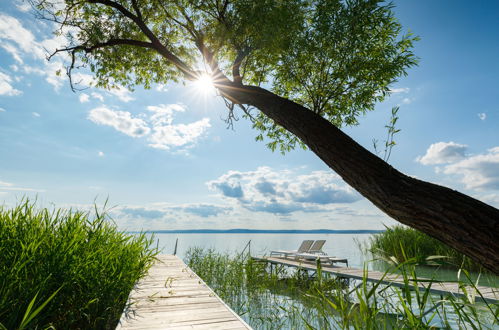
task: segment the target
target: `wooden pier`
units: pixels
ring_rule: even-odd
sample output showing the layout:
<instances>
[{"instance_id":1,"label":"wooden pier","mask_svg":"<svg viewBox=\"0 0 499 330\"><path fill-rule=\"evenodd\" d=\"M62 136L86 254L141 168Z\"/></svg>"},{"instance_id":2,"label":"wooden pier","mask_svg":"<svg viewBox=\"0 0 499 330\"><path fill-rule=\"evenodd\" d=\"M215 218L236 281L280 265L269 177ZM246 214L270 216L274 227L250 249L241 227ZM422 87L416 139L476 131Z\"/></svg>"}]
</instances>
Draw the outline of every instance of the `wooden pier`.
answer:
<instances>
[{"instance_id":1,"label":"wooden pier","mask_svg":"<svg viewBox=\"0 0 499 330\"><path fill-rule=\"evenodd\" d=\"M402 275L396 274L387 274L377 271L370 270L365 274L363 269L344 267L332 266L322 263L321 268L322 272L331 274L337 277L356 280L362 280L366 274L366 280L370 282L380 282L385 285L396 287L406 287ZM452 282L435 282L431 283L426 281L422 278L418 278L417 287L422 291L427 290L428 286L431 293L446 296L452 295L458 297L463 297L466 293L459 287L458 283ZM253 259L270 263L272 265L281 265L311 271L317 271L317 266L315 262L311 261L297 260L293 258L275 257L253 257ZM499 302L499 288L495 288L483 286L476 286L481 295L476 294L474 299L478 302L482 302L495 303ZM471 287L466 287L468 295L476 291Z\"/></svg>"},{"instance_id":2,"label":"wooden pier","mask_svg":"<svg viewBox=\"0 0 499 330\"><path fill-rule=\"evenodd\" d=\"M117 329L173 329L177 330L184 329L252 329L217 296L200 278L177 257L172 255L160 255L157 262L151 268L147 276L140 281L129 297L130 309L123 314Z\"/></svg>"}]
</instances>

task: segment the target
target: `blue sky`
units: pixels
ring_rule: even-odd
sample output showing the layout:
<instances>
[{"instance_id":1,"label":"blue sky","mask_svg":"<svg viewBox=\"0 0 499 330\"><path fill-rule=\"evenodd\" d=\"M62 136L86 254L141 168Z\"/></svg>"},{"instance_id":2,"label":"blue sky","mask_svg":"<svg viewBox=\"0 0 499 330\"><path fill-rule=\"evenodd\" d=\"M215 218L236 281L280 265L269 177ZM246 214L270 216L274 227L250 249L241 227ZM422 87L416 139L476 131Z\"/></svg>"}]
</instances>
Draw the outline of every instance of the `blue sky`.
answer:
<instances>
[{"instance_id":1,"label":"blue sky","mask_svg":"<svg viewBox=\"0 0 499 330\"><path fill-rule=\"evenodd\" d=\"M73 94L66 77L54 74L61 66L61 58L45 61L45 49L53 49L60 42L50 34L51 27L48 23L35 20L24 3L13 0L0 2L0 202L8 206L25 196L38 199L40 205L87 208L95 202L100 206L108 196L112 216L122 229L158 229L197 228L376 229L395 223L344 183L311 152L297 150L283 156L267 149L263 143L254 141L255 134L249 122L241 118L230 131L222 119L227 115L223 101L209 95L202 95L195 87L171 84L146 90L139 88L132 92L125 90L108 91L91 87ZM397 144L390 159L391 164L406 174L451 187L499 207L499 36L498 3L493 1L475 3L467 1L395 1L395 13L403 26L422 38L414 47L421 64L392 86L392 96L374 111L361 118L359 126L343 129L371 151L373 138L383 141L391 107L400 104ZM87 72L81 72L77 79L84 88L92 81Z\"/></svg>"}]
</instances>

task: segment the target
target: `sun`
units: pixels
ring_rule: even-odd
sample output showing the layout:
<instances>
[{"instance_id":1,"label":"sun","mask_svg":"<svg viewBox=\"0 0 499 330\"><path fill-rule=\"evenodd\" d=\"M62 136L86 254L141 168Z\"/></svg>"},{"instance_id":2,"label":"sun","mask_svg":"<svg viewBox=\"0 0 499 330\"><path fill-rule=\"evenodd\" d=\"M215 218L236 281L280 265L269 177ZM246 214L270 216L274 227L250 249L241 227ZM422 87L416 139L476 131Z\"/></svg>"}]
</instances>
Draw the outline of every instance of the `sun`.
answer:
<instances>
[{"instance_id":1,"label":"sun","mask_svg":"<svg viewBox=\"0 0 499 330\"><path fill-rule=\"evenodd\" d=\"M213 83L213 79L209 74L205 73L204 73L200 75L198 79L193 82L194 87L197 91L206 96L211 95L215 95L215 88Z\"/></svg>"}]
</instances>

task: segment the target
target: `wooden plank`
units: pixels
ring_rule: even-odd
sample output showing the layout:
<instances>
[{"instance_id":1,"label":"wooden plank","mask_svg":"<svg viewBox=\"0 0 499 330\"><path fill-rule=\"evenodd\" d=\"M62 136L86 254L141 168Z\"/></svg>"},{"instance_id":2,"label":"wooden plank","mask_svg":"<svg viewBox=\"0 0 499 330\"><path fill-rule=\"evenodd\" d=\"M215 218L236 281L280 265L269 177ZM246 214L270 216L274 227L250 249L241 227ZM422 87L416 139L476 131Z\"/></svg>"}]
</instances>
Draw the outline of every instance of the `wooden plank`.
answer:
<instances>
[{"instance_id":1,"label":"wooden plank","mask_svg":"<svg viewBox=\"0 0 499 330\"><path fill-rule=\"evenodd\" d=\"M137 283L136 287L131 293L129 297L130 310L123 313L117 329L251 329L244 321L221 300L201 279L176 256L166 255L160 255L146 277Z\"/></svg>"},{"instance_id":2,"label":"wooden plank","mask_svg":"<svg viewBox=\"0 0 499 330\"><path fill-rule=\"evenodd\" d=\"M365 274L368 282L380 282L385 285L389 285L397 287L404 287L405 285L402 275L396 274L387 274L377 271L370 270L366 272L361 269L347 267L327 266L322 266L322 272L331 274L340 277L358 280L363 280ZM463 291L457 283L453 282L435 282L431 284L428 282L421 282L422 278L418 278L417 289L423 291L429 289L433 294L448 295L452 295L460 297L465 295ZM308 270L317 271L317 266L315 262L303 261L289 258L279 257L253 257L255 261L269 262L273 264L296 268L300 268ZM494 288L483 286L476 287L482 294L483 298L476 293L475 300L480 302L484 300L488 302L495 303L499 302L499 288ZM467 290L474 293L474 289L471 286L467 286Z\"/></svg>"}]
</instances>

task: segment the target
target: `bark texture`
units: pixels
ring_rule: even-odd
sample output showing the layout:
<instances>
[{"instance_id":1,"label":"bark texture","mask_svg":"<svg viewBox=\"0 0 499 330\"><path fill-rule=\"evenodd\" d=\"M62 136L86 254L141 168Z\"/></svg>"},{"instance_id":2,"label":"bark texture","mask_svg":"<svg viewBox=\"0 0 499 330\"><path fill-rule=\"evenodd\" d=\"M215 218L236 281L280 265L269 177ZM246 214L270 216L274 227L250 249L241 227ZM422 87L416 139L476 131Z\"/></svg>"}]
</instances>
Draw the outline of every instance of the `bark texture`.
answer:
<instances>
[{"instance_id":1,"label":"bark texture","mask_svg":"<svg viewBox=\"0 0 499 330\"><path fill-rule=\"evenodd\" d=\"M254 106L277 123L300 138L307 146L350 185L385 213L397 221L424 232L474 259L489 270L499 276L499 210L478 200L454 190L410 177L400 172L360 145L328 121L302 106L259 87L230 84L217 85L221 93L237 103Z\"/></svg>"}]
</instances>

